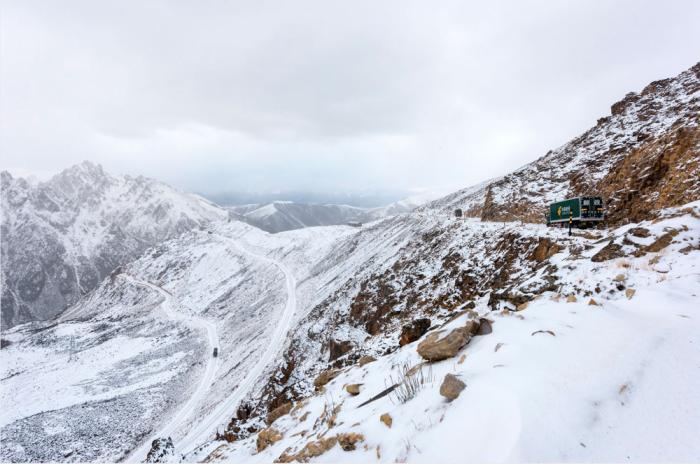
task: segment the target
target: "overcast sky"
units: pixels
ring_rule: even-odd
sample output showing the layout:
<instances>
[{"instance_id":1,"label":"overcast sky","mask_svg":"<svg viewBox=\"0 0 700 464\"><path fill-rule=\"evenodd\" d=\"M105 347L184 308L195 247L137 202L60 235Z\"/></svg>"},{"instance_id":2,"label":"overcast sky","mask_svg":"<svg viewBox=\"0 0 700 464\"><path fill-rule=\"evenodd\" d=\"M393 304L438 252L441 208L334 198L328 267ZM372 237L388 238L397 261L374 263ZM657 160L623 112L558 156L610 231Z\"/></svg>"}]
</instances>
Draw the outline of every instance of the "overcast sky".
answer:
<instances>
[{"instance_id":1,"label":"overcast sky","mask_svg":"<svg viewBox=\"0 0 700 464\"><path fill-rule=\"evenodd\" d=\"M0 145L3 170L46 174L89 158L115 173L146 174L185 189L203 192L301 189L331 192L370 189L460 188L513 170L586 130L628 91L639 90L652 80L675 75L700 61L700 1L590 1L509 2L311 1L63 1L2 0L0 14Z\"/></svg>"}]
</instances>

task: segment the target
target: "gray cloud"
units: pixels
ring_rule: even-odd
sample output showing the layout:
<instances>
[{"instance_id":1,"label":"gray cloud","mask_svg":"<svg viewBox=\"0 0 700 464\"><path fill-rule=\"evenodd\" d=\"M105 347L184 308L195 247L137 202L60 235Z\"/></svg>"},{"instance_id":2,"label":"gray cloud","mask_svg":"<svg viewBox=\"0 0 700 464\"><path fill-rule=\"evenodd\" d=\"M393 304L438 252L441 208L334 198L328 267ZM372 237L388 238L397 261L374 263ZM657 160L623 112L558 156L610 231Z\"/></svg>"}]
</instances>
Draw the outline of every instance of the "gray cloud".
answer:
<instances>
[{"instance_id":1,"label":"gray cloud","mask_svg":"<svg viewBox=\"0 0 700 464\"><path fill-rule=\"evenodd\" d=\"M156 1L142 2L46 1L3 1L0 46L0 145L3 168L43 172L57 170L86 158L99 162L109 170L153 176L187 189L202 191L241 190L312 189L331 191L368 188L461 187L503 173L532 160L593 125L627 91L638 90L652 80L677 74L698 61L700 5L695 1L658 3L634 1L600 2L292 2Z\"/></svg>"}]
</instances>

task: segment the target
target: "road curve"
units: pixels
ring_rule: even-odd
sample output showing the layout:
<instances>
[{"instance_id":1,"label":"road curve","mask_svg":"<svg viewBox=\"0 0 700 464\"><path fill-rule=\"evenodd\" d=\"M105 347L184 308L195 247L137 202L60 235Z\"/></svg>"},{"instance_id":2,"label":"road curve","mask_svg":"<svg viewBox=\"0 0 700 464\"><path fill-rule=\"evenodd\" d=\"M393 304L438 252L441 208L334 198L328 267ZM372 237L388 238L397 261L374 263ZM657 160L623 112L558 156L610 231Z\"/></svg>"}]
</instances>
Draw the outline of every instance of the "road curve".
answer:
<instances>
[{"instance_id":1,"label":"road curve","mask_svg":"<svg viewBox=\"0 0 700 464\"><path fill-rule=\"evenodd\" d=\"M180 428L199 403L207 394L214 380L219 364L218 358L214 358L211 353L214 347L218 347L219 343L218 335L215 325L205 319L193 315L190 309L180 305L182 312L175 310L174 306L178 304L170 292L150 282L137 279L127 274L121 275L134 284L151 289L161 294L165 298L160 306L170 319L183 321L188 324L206 332L209 347L205 355L207 360L205 370L196 389L187 401L180 407L172 418L160 429L155 432L138 448L132 452L126 460L128 462L142 462L146 457L151 447L153 440L160 437L172 437L175 431Z\"/></svg>"},{"instance_id":2,"label":"road curve","mask_svg":"<svg viewBox=\"0 0 700 464\"><path fill-rule=\"evenodd\" d=\"M226 398L207 416L198 422L182 440L175 445L177 454L188 454L207 441L212 438L218 427L224 426L228 423L241 400L248 394L255 383L264 372L266 367L273 361L283 346L296 308L296 281L291 271L282 263L266 256L251 252L242 247L234 239L218 234L214 234L228 243L240 253L275 266L285 275L287 299L283 313L272 336L266 351L231 395Z\"/></svg>"}]
</instances>

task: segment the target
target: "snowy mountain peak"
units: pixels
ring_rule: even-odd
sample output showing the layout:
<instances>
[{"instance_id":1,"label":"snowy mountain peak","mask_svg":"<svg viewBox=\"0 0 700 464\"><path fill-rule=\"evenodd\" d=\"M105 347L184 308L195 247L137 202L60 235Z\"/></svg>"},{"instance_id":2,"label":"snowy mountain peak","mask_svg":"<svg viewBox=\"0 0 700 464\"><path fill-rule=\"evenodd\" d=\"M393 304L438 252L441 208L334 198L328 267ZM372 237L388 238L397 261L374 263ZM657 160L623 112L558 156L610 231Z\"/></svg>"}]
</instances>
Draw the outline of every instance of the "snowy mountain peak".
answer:
<instances>
[{"instance_id":1,"label":"snowy mountain peak","mask_svg":"<svg viewBox=\"0 0 700 464\"><path fill-rule=\"evenodd\" d=\"M228 212L199 197L180 192L162 183L142 177L111 176L100 166L87 161L65 170L45 182L33 185L21 178L14 178L8 173L2 174L2 252L3 256L2 319L5 326L28 321L53 317L93 288L118 265L131 261L150 246L212 221L228 219Z\"/></svg>"}]
</instances>

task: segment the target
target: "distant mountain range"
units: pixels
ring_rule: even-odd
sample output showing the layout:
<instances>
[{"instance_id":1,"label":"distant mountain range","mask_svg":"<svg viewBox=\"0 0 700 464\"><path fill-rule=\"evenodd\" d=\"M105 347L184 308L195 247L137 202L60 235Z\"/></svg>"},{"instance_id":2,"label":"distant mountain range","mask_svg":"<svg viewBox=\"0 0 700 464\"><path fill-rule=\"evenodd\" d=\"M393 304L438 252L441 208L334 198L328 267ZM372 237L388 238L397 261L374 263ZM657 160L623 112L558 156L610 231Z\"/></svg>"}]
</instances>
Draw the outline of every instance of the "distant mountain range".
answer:
<instances>
[{"instance_id":1,"label":"distant mountain range","mask_svg":"<svg viewBox=\"0 0 700 464\"><path fill-rule=\"evenodd\" d=\"M307 227L337 225L353 222L365 223L395 215L410 212L436 196L432 193L419 194L381 207L369 208L362 208L348 205L300 203L288 201L276 201L271 203L235 206L227 208L233 215L237 219L269 232L274 233Z\"/></svg>"}]
</instances>

